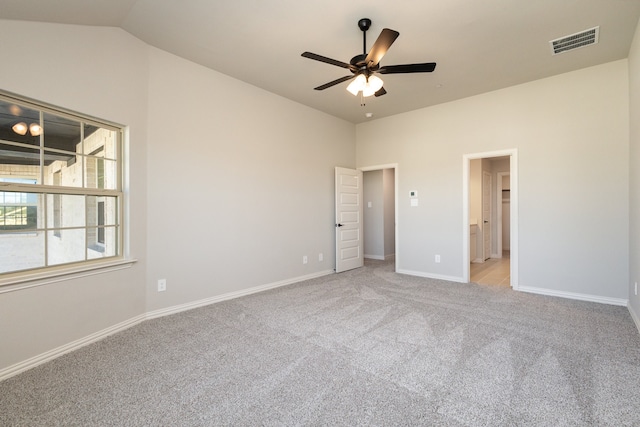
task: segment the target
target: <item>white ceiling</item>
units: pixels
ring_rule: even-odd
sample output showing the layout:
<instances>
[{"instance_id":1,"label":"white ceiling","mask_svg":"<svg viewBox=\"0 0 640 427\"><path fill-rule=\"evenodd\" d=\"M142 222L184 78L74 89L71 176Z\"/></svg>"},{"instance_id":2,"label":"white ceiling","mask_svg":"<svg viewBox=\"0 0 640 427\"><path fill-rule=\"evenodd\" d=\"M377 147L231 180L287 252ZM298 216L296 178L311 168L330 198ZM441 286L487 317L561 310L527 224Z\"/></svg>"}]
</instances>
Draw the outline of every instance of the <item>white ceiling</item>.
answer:
<instances>
[{"instance_id":1,"label":"white ceiling","mask_svg":"<svg viewBox=\"0 0 640 427\"><path fill-rule=\"evenodd\" d=\"M640 12L640 0L350 0L56 0L0 0L0 19L28 20L73 24L120 27L149 44L264 89L354 123L366 121L365 112L373 113L373 119L396 114L627 57ZM372 26L367 35L367 50L384 27L399 31L400 35L381 62L382 65L428 62L438 62L434 73L394 75L382 75L388 93L381 98L366 98L366 106L360 106L360 100L346 91L347 82L322 91L313 91L314 87L349 74L348 70L301 57L301 52L308 51L345 62L362 52L362 34L357 25L358 19L366 17L372 19ZM552 56L549 44L550 40L591 28L600 25L599 44Z\"/></svg>"}]
</instances>

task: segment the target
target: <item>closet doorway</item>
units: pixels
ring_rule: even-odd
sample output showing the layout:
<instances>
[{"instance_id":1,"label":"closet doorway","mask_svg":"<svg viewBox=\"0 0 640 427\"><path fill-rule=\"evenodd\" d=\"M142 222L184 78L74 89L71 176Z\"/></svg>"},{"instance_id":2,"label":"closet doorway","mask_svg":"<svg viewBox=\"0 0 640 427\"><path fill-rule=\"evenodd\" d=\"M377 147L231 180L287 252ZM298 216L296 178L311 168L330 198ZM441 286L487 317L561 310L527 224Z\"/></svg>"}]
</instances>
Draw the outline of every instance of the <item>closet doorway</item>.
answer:
<instances>
[{"instance_id":1,"label":"closet doorway","mask_svg":"<svg viewBox=\"0 0 640 427\"><path fill-rule=\"evenodd\" d=\"M364 229L363 233L364 247L364 258L392 262L395 266L396 244L396 171L395 165L388 165L383 167L363 169L363 219Z\"/></svg>"}]
</instances>

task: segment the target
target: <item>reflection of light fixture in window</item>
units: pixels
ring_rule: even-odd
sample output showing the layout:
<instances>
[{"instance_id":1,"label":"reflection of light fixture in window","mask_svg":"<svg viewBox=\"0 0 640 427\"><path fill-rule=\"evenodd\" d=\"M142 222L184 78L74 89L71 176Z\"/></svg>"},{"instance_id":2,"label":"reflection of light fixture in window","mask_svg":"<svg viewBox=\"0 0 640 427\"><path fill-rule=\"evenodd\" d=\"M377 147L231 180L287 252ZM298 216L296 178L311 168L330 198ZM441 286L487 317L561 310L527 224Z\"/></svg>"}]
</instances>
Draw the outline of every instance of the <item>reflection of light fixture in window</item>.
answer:
<instances>
[{"instance_id":1,"label":"reflection of light fixture in window","mask_svg":"<svg viewBox=\"0 0 640 427\"><path fill-rule=\"evenodd\" d=\"M22 122L15 124L12 128L12 130L16 133L20 135L25 135L28 129L26 123Z\"/></svg>"},{"instance_id":2,"label":"reflection of light fixture in window","mask_svg":"<svg viewBox=\"0 0 640 427\"><path fill-rule=\"evenodd\" d=\"M38 136L42 134L42 128L39 124L35 123L31 123L29 127L29 131L32 136Z\"/></svg>"},{"instance_id":3,"label":"reflection of light fixture in window","mask_svg":"<svg viewBox=\"0 0 640 427\"><path fill-rule=\"evenodd\" d=\"M9 107L9 111L10 111L12 115L17 116L21 116L22 114L22 109L17 105L13 104Z\"/></svg>"},{"instance_id":4,"label":"reflection of light fixture in window","mask_svg":"<svg viewBox=\"0 0 640 427\"><path fill-rule=\"evenodd\" d=\"M362 95L366 97L374 95L377 91L381 89L383 85L383 81L379 78L377 76L371 75L367 77L363 74L359 74L355 79L355 80L348 85L347 90L355 96L362 91Z\"/></svg>"},{"instance_id":5,"label":"reflection of light fixture in window","mask_svg":"<svg viewBox=\"0 0 640 427\"><path fill-rule=\"evenodd\" d=\"M38 136L42 134L43 130L41 126L37 123L33 123L28 126L25 122L19 122L12 127L12 130L17 134L22 136L26 135L27 129L32 136Z\"/></svg>"}]
</instances>

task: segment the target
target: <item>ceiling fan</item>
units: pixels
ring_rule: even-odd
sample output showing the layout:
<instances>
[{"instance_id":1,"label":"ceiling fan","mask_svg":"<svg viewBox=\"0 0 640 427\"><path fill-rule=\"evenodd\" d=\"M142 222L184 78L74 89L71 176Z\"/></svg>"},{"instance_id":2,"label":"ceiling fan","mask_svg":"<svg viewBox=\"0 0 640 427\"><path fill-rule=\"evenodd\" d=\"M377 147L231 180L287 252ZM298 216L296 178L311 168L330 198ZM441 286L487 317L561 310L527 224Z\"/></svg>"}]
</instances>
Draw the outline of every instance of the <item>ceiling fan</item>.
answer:
<instances>
[{"instance_id":1,"label":"ceiling fan","mask_svg":"<svg viewBox=\"0 0 640 427\"><path fill-rule=\"evenodd\" d=\"M352 74L332 81L314 88L316 90L323 90L344 82L354 79L346 89L357 97L360 92L364 98L373 95L377 97L387 93L383 86L383 81L374 74L397 74L433 72L436 66L435 62L425 63L381 66L380 61L399 35L399 32L389 29L385 27L367 54L366 47L366 33L371 25L371 20L367 18L358 20L358 26L363 33L363 54L355 56L347 63L309 52L302 53L303 57L330 64L350 70Z\"/></svg>"}]
</instances>

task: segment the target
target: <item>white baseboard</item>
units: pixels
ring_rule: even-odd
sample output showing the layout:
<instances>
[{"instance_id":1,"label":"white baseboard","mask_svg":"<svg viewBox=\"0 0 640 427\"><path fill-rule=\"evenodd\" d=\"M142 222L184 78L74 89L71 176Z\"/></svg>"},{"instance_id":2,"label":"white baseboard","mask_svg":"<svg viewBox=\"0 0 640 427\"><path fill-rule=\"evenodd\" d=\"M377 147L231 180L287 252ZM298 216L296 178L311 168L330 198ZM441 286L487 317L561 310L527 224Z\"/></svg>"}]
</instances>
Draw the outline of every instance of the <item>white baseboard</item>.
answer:
<instances>
[{"instance_id":1,"label":"white baseboard","mask_svg":"<svg viewBox=\"0 0 640 427\"><path fill-rule=\"evenodd\" d=\"M82 347L98 341L108 336L127 329L140 323L145 320L145 315L143 314L107 328L46 352L0 370L0 381L4 380L59 357L65 354L78 349Z\"/></svg>"},{"instance_id":2,"label":"white baseboard","mask_svg":"<svg viewBox=\"0 0 640 427\"><path fill-rule=\"evenodd\" d=\"M570 292L558 291L542 288L522 286L516 286L513 290L531 293L564 298L606 304L620 306L628 306L628 300L626 299L605 297L596 295L575 293Z\"/></svg>"},{"instance_id":3,"label":"white baseboard","mask_svg":"<svg viewBox=\"0 0 640 427\"><path fill-rule=\"evenodd\" d=\"M276 288L320 277L331 274L335 274L333 270L327 270L307 275L268 284L258 286L238 291L228 293L187 303L148 312L146 313L145 318L150 319L161 317L220 302Z\"/></svg>"},{"instance_id":4,"label":"white baseboard","mask_svg":"<svg viewBox=\"0 0 640 427\"><path fill-rule=\"evenodd\" d=\"M466 283L468 282L461 277L442 275L413 271L399 269L395 271L400 274L404 274L414 276L434 279L443 280L460 283Z\"/></svg>"},{"instance_id":5,"label":"white baseboard","mask_svg":"<svg viewBox=\"0 0 640 427\"><path fill-rule=\"evenodd\" d=\"M633 306L632 308L631 304L628 304L627 307L639 333L640 333L640 315L634 311Z\"/></svg>"},{"instance_id":6,"label":"white baseboard","mask_svg":"<svg viewBox=\"0 0 640 427\"><path fill-rule=\"evenodd\" d=\"M0 381L2 381L82 347L98 341L110 335L120 332L147 320L169 315L231 299L272 289L335 273L332 269L320 272L250 288L188 303L152 311L134 317L130 319L69 343L0 370Z\"/></svg>"},{"instance_id":7,"label":"white baseboard","mask_svg":"<svg viewBox=\"0 0 640 427\"><path fill-rule=\"evenodd\" d=\"M362 256L366 259L370 259L386 261L393 259L395 256L395 254L388 254L383 256L381 255L371 255L365 254Z\"/></svg>"}]
</instances>

